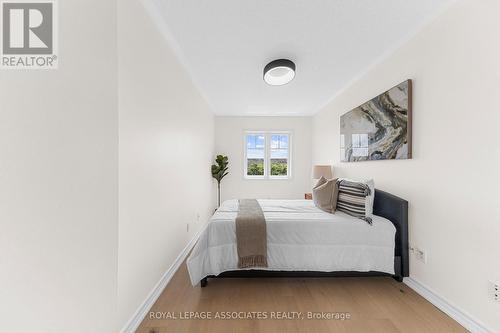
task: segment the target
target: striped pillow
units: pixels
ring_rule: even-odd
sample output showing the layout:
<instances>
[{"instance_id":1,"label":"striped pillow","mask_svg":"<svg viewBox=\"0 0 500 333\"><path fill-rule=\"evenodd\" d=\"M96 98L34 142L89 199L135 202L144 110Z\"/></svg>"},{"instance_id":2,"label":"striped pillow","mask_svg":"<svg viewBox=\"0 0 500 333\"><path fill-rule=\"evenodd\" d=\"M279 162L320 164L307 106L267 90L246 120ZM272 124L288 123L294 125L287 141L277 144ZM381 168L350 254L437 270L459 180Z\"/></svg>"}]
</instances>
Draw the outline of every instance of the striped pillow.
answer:
<instances>
[{"instance_id":1,"label":"striped pillow","mask_svg":"<svg viewBox=\"0 0 500 333\"><path fill-rule=\"evenodd\" d=\"M337 205L337 210L341 211L355 217L362 219L371 225L372 223L371 212L367 207L370 203L372 191L369 185L367 183L344 180L339 181L339 189Z\"/></svg>"}]
</instances>

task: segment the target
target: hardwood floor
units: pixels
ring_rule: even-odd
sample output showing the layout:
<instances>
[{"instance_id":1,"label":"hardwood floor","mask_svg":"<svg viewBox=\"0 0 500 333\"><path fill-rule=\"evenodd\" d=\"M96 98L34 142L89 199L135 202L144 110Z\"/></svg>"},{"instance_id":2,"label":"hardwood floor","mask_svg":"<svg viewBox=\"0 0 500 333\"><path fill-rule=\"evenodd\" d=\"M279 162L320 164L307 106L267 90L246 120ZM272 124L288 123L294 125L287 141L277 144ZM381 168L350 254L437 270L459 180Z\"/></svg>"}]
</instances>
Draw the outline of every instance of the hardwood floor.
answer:
<instances>
[{"instance_id":1,"label":"hardwood floor","mask_svg":"<svg viewBox=\"0 0 500 333\"><path fill-rule=\"evenodd\" d=\"M183 264L155 304L151 310L160 319L152 319L149 313L136 332L142 333L187 332L291 332L385 332L467 332L464 328L405 285L385 277L353 278L237 278L209 279L207 288L191 287L185 263ZM181 319L180 314L186 312L209 312L213 318L217 312L261 312L261 316L267 315L267 319ZM343 320L325 319L307 319L308 312L325 313L350 313L350 319ZM290 317L298 315L291 312L300 312L304 319L276 319L275 316L288 313ZM178 319L166 318L173 315Z\"/></svg>"}]
</instances>

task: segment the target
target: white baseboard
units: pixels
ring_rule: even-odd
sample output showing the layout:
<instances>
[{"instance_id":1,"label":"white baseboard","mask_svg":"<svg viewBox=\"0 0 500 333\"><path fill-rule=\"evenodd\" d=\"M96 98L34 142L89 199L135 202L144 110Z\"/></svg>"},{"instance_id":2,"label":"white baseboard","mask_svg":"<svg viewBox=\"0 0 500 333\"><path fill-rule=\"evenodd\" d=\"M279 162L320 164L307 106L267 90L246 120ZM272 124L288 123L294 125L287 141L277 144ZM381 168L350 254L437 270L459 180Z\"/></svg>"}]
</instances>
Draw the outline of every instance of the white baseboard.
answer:
<instances>
[{"instance_id":1,"label":"white baseboard","mask_svg":"<svg viewBox=\"0 0 500 333\"><path fill-rule=\"evenodd\" d=\"M192 238L173 263L163 275L159 281L151 291L147 297L139 307L129 321L125 325L120 332L123 333L131 333L135 332L151 308L186 258L198 239L203 229L203 228Z\"/></svg>"},{"instance_id":2,"label":"white baseboard","mask_svg":"<svg viewBox=\"0 0 500 333\"><path fill-rule=\"evenodd\" d=\"M460 310L456 307L451 304L446 300L439 296L434 292L423 284L412 278L404 278L404 283L431 303L449 316L456 321L465 328L470 331L474 333L494 333L483 325L478 322L469 315Z\"/></svg>"},{"instance_id":3,"label":"white baseboard","mask_svg":"<svg viewBox=\"0 0 500 333\"><path fill-rule=\"evenodd\" d=\"M203 227L188 243L173 263L163 275L159 281L120 332L123 333L131 333L135 332L149 311L186 258L189 253L194 246L200 235ZM493 332L467 314L457 308L441 297L424 285L411 277L404 277L404 283L453 319L468 330L474 333L493 333Z\"/></svg>"}]
</instances>

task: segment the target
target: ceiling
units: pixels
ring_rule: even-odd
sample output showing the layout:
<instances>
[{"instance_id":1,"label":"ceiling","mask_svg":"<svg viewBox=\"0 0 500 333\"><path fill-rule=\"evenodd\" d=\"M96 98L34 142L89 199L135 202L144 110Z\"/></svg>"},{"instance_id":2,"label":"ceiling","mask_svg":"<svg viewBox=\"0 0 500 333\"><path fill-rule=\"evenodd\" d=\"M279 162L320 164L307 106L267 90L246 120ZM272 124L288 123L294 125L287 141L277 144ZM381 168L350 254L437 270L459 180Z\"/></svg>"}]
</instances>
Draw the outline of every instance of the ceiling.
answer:
<instances>
[{"instance_id":1,"label":"ceiling","mask_svg":"<svg viewBox=\"0 0 500 333\"><path fill-rule=\"evenodd\" d=\"M448 4L451 0L155 0L157 9L193 79L217 115L305 116L314 114L338 92L375 62L406 40ZM263 80L263 68L268 62L279 58L288 58L296 63L296 78L285 86L269 86Z\"/></svg>"}]
</instances>

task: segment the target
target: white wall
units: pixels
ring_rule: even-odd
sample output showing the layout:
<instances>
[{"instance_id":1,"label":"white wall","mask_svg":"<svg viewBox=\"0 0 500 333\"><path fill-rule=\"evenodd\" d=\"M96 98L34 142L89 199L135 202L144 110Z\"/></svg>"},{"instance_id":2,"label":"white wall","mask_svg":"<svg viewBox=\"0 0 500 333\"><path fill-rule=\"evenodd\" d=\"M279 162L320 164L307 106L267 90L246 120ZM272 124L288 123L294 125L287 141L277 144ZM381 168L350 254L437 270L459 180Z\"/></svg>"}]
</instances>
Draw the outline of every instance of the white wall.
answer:
<instances>
[{"instance_id":1,"label":"white wall","mask_svg":"<svg viewBox=\"0 0 500 333\"><path fill-rule=\"evenodd\" d=\"M59 1L59 70L2 70L0 74L0 320L0 332L113 332L117 330L115 313L116 305L117 235L118 230L117 147L116 10L115 1L104 0Z\"/></svg>"},{"instance_id":2,"label":"white wall","mask_svg":"<svg viewBox=\"0 0 500 333\"><path fill-rule=\"evenodd\" d=\"M299 199L303 198L305 192L310 192L311 184L311 117L216 117L215 146L216 153L229 156L229 174L221 181L221 200L244 198L270 198ZM252 180L244 178L244 134L246 130L288 130L292 132L292 178L287 180Z\"/></svg>"},{"instance_id":3,"label":"white wall","mask_svg":"<svg viewBox=\"0 0 500 333\"><path fill-rule=\"evenodd\" d=\"M412 258L410 272L412 277L430 288L453 304L495 331L500 331L500 305L487 298L487 280L492 279L500 283L500 225L497 211L500 183L497 173L500 168L499 145L499 132L500 115L498 104L500 73L500 46L498 42L500 2L491 0L479 1L460 1L394 53L374 67L340 94L313 119L313 161L317 163L334 163L336 175L357 178L373 177L377 187L408 199L410 204L410 243L427 251L428 261L424 264ZM413 79L414 96L413 159L404 161L380 161L357 163L339 163L339 116L407 78Z\"/></svg>"},{"instance_id":4,"label":"white wall","mask_svg":"<svg viewBox=\"0 0 500 333\"><path fill-rule=\"evenodd\" d=\"M120 202L118 291L119 319L121 327L128 321L188 242L207 220L215 207L215 187L209 170L213 156L214 134L214 118L208 106L193 84L159 29L138 0L122 0L118 4L119 58L119 123L120 147L119 168ZM187 233L188 222L191 228ZM200 214L199 222L196 214Z\"/></svg>"}]
</instances>

